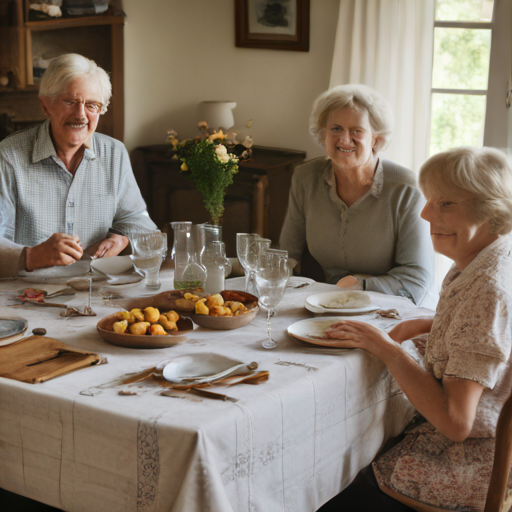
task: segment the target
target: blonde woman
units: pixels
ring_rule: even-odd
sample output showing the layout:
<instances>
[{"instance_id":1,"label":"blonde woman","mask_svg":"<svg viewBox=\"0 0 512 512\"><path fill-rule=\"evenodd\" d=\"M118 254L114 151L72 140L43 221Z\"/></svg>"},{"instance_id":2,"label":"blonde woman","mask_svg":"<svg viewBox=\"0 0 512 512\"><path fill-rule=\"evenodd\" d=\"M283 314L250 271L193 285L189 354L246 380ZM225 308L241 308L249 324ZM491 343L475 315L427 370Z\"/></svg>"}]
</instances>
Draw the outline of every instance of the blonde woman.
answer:
<instances>
[{"instance_id":1,"label":"blonde woman","mask_svg":"<svg viewBox=\"0 0 512 512\"><path fill-rule=\"evenodd\" d=\"M348 320L332 325L325 335L333 339L333 346L364 349L381 359L425 422L408 433L403 440L373 463L373 471L380 489L386 496L370 489L360 501L353 496L365 488L363 479L339 495L320 510L343 510L351 500L363 503L371 496L378 500L395 499L377 510L409 510L402 505L421 511L435 510L483 511L493 462L494 440L498 414L510 390L511 372L510 359L512 338L512 168L504 155L491 148L478 149L465 147L454 149L431 157L420 170L420 185L427 199L421 216L430 223L434 249L455 261L444 282L434 320L410 320L398 324L388 335L366 324ZM427 333L423 367L401 350L400 343ZM373 478L365 468L366 484ZM354 506L351 511L373 509Z\"/></svg>"}]
</instances>

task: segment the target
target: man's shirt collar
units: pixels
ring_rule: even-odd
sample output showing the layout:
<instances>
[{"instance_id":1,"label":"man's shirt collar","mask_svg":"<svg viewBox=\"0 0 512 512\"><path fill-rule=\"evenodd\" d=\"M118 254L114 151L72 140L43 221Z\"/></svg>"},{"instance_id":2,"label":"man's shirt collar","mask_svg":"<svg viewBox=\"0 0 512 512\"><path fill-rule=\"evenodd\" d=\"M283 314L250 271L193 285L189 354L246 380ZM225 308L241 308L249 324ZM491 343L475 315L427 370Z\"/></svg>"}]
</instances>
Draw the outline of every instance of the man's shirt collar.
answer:
<instances>
[{"instance_id":1,"label":"man's shirt collar","mask_svg":"<svg viewBox=\"0 0 512 512\"><path fill-rule=\"evenodd\" d=\"M50 119L47 119L40 127L37 134L32 155L32 163L36 163L50 157L58 157L50 135ZM85 148L84 157L91 160L95 159L96 155L94 149L94 133L84 144Z\"/></svg>"}]
</instances>

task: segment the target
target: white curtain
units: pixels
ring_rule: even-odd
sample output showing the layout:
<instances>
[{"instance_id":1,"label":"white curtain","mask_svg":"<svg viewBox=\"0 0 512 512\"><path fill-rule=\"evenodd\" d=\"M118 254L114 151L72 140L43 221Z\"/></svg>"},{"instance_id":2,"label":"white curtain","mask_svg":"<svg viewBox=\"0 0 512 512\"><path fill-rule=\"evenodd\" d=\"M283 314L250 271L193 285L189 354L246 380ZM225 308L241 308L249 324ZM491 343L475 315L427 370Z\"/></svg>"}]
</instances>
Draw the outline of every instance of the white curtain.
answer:
<instances>
[{"instance_id":1,"label":"white curtain","mask_svg":"<svg viewBox=\"0 0 512 512\"><path fill-rule=\"evenodd\" d=\"M340 0L339 17L335 45L330 87L347 83L363 83L375 89L390 103L395 115L395 127L392 146L382 155L416 172L428 156L428 138L430 118L430 97L433 42L433 32L435 0Z\"/></svg>"}]
</instances>

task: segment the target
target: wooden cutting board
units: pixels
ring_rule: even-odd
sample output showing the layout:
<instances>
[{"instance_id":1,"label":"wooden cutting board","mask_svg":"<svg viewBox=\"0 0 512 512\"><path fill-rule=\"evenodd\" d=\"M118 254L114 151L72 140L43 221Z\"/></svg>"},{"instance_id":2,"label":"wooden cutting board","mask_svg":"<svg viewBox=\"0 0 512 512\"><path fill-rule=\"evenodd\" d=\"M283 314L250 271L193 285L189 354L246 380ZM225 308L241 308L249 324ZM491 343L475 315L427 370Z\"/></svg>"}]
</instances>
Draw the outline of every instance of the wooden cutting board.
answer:
<instances>
[{"instance_id":1,"label":"wooden cutting board","mask_svg":"<svg viewBox=\"0 0 512 512\"><path fill-rule=\"evenodd\" d=\"M34 335L4 346L0 346L0 376L32 384L43 382L77 370L102 363L101 357L97 353L83 351L49 337Z\"/></svg>"}]
</instances>

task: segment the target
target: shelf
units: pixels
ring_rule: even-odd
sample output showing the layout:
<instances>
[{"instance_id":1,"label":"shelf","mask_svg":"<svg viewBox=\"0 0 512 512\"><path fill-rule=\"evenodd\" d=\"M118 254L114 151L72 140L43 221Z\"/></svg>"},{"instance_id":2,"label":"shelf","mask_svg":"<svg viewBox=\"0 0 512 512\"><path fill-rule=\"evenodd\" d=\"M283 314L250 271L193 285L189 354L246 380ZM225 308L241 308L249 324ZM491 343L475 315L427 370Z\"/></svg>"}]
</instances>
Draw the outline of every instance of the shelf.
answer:
<instances>
[{"instance_id":1,"label":"shelf","mask_svg":"<svg viewBox=\"0 0 512 512\"><path fill-rule=\"evenodd\" d=\"M33 31L48 30L64 28L104 25L114 25L116 24L121 25L125 23L125 16L97 15L95 16L83 16L59 18L54 20L28 21L24 24L25 28Z\"/></svg>"},{"instance_id":2,"label":"shelf","mask_svg":"<svg viewBox=\"0 0 512 512\"><path fill-rule=\"evenodd\" d=\"M0 0L9 3L9 9L0 9L0 74L10 77L10 87L0 87L0 114L5 113L12 119L20 123L40 120L42 114L38 98L39 85L34 82L34 61L38 59L48 60L64 53L75 53L83 55L92 60L110 74L113 92L111 104L106 115L101 117L97 130L122 141L124 125L124 53L123 33L126 15L120 8L112 6L105 12L97 15L73 16L65 15L60 18L50 19L29 20L30 0Z\"/></svg>"}]
</instances>

